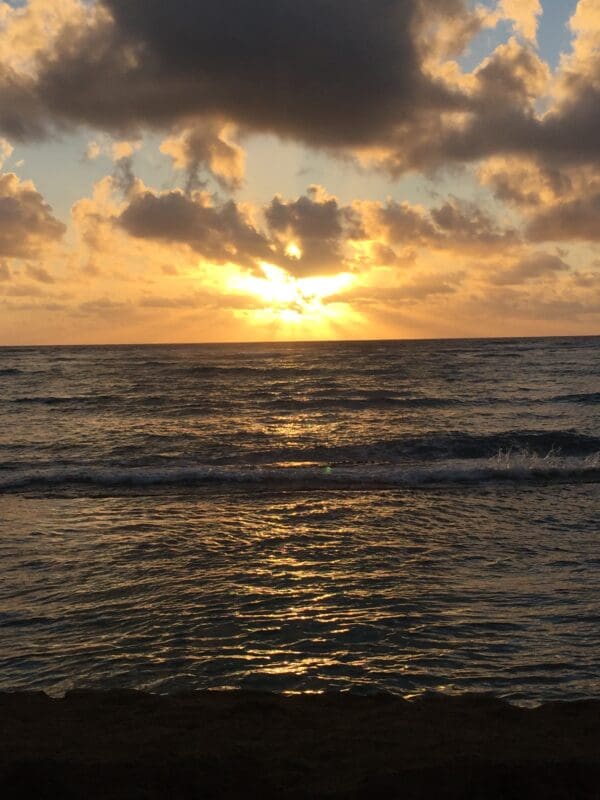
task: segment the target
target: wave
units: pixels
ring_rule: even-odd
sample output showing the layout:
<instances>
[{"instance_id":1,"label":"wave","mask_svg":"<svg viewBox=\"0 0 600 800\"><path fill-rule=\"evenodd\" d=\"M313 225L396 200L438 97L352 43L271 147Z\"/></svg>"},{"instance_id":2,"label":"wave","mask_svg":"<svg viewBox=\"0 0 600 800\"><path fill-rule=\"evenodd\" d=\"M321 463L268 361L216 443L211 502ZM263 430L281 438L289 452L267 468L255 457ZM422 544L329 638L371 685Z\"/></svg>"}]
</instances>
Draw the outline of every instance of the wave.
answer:
<instances>
[{"instance_id":1,"label":"wave","mask_svg":"<svg viewBox=\"0 0 600 800\"><path fill-rule=\"evenodd\" d=\"M67 396L56 396L22 397L14 399L12 402L18 405L45 405L49 406L64 405L93 405L105 402L113 402L121 400L120 396L110 395L93 395Z\"/></svg>"},{"instance_id":2,"label":"wave","mask_svg":"<svg viewBox=\"0 0 600 800\"><path fill-rule=\"evenodd\" d=\"M456 461L451 463L406 467L394 465L376 465L334 466L326 464L276 464L263 467L250 466L230 467L198 464L186 466L144 467L112 467L88 466L23 470L7 475L0 475L0 492L39 488L93 487L118 489L167 486L178 487L210 485L250 485L267 488L325 489L330 488L343 489L412 487L455 484L468 485L502 481L525 483L533 481L600 481L600 453L586 458L567 458L551 453L544 457L528 453L517 454L499 453L495 459L482 460L477 463Z\"/></svg>"},{"instance_id":3,"label":"wave","mask_svg":"<svg viewBox=\"0 0 600 800\"><path fill-rule=\"evenodd\" d=\"M569 403L594 404L600 404L600 392L594 392L590 393L572 394L555 396L548 402Z\"/></svg>"},{"instance_id":4,"label":"wave","mask_svg":"<svg viewBox=\"0 0 600 800\"><path fill-rule=\"evenodd\" d=\"M490 458L496 456L499 452L532 453L539 457L543 457L549 453L559 453L564 456L592 456L600 451L600 437L567 430L545 431L524 430L484 434L471 434L461 431L415 437L413 452L426 456L437 455L441 452L448 458Z\"/></svg>"},{"instance_id":5,"label":"wave","mask_svg":"<svg viewBox=\"0 0 600 800\"><path fill-rule=\"evenodd\" d=\"M23 371L17 368L2 368L0 371L0 377L5 377L18 375L23 374Z\"/></svg>"},{"instance_id":6,"label":"wave","mask_svg":"<svg viewBox=\"0 0 600 800\"><path fill-rule=\"evenodd\" d=\"M317 411L342 410L362 410L388 408L441 408L465 405L464 401L450 398L430 398L426 397L410 398L387 395L360 397L342 397L341 396L326 396L310 397L300 400L281 398L263 401L260 406L280 411L303 411L309 409Z\"/></svg>"},{"instance_id":7,"label":"wave","mask_svg":"<svg viewBox=\"0 0 600 800\"><path fill-rule=\"evenodd\" d=\"M543 457L550 453L576 457L592 456L600 451L600 437L576 432L560 431L512 431L483 434L472 434L462 431L428 432L417 435L409 434L395 438L347 444L306 447L276 447L275 443L266 451L245 456L248 460L295 461L312 461L334 463L349 463L380 462L397 463L406 459L438 462L443 460L472 459L494 459L499 452L528 453Z\"/></svg>"},{"instance_id":8,"label":"wave","mask_svg":"<svg viewBox=\"0 0 600 800\"><path fill-rule=\"evenodd\" d=\"M254 366L248 365L187 364L174 365L172 363L168 365L168 371L185 377L204 376L222 376L226 377L244 376L257 377L270 380L295 378L303 376L318 376L330 374L331 370L321 366L309 367L301 367L297 365L275 366L265 364ZM335 372L339 375L339 368Z\"/></svg>"}]
</instances>

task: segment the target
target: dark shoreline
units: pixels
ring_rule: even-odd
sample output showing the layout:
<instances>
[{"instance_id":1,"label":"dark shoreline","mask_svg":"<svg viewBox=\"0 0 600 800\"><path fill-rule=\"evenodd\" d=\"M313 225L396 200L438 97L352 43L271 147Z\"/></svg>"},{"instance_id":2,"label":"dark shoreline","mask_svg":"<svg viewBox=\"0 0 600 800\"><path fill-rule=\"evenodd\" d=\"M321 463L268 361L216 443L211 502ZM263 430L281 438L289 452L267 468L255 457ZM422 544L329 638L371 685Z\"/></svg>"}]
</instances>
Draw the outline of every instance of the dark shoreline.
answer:
<instances>
[{"instance_id":1,"label":"dark shoreline","mask_svg":"<svg viewBox=\"0 0 600 800\"><path fill-rule=\"evenodd\" d=\"M40 693L0 693L0 796L9 800L24 798L96 799L277 797L374 798L545 798L600 798L600 700L549 703L534 709L518 708L488 696L428 696L412 702L388 695L365 697L343 694L289 696L251 692L202 692L165 696L125 691L93 692L72 692L59 701Z\"/></svg>"}]
</instances>

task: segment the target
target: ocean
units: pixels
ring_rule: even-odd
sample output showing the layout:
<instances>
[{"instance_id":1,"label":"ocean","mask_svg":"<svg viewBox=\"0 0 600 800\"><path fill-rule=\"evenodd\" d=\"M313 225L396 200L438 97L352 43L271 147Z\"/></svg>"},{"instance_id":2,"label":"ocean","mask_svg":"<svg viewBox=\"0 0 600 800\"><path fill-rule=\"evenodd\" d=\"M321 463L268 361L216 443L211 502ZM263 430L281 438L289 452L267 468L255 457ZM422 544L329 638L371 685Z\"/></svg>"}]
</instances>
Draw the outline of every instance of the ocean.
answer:
<instances>
[{"instance_id":1,"label":"ocean","mask_svg":"<svg viewBox=\"0 0 600 800\"><path fill-rule=\"evenodd\" d=\"M427 692L487 692L521 703L600 696L600 337L578 338L217 345L2 348L0 356L0 689L39 689L58 695L71 688L141 688L158 693L207 688L240 688L292 692L390 692L411 697Z\"/></svg>"}]
</instances>

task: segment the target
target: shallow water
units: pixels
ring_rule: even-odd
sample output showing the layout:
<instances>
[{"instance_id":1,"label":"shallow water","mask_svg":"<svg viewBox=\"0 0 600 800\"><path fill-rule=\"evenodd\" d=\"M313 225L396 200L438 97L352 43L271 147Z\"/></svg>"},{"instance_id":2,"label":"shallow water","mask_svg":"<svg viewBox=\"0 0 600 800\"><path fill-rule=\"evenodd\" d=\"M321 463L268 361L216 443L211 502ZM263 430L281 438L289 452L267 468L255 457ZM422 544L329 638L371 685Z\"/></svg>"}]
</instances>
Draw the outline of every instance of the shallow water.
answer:
<instances>
[{"instance_id":1,"label":"shallow water","mask_svg":"<svg viewBox=\"0 0 600 800\"><path fill-rule=\"evenodd\" d=\"M600 459L600 338L579 339L160 347L0 349L0 560L0 687L61 691L72 686L135 686L159 690L235 686L300 691L334 688L403 692L485 690L516 700L600 696Z\"/></svg>"}]
</instances>

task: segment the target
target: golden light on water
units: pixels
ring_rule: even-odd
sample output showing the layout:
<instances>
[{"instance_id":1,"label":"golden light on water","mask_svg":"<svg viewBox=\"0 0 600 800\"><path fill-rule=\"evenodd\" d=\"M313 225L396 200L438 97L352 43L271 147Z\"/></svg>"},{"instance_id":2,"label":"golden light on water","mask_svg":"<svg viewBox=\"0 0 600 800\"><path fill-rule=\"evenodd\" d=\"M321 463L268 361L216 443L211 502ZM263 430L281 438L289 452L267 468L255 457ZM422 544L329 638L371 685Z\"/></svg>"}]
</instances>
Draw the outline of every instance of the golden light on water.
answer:
<instances>
[{"instance_id":1,"label":"golden light on water","mask_svg":"<svg viewBox=\"0 0 600 800\"><path fill-rule=\"evenodd\" d=\"M258 307L244 314L258 324L277 322L298 328L308 333L323 334L336 325L350 322L355 315L349 305L336 297L349 289L355 283L355 277L349 273L324 276L295 277L279 267L263 261L261 268L263 275L238 274L231 277L228 289L255 297L259 302ZM288 253L293 257L301 257L301 250L293 243L288 246Z\"/></svg>"}]
</instances>

